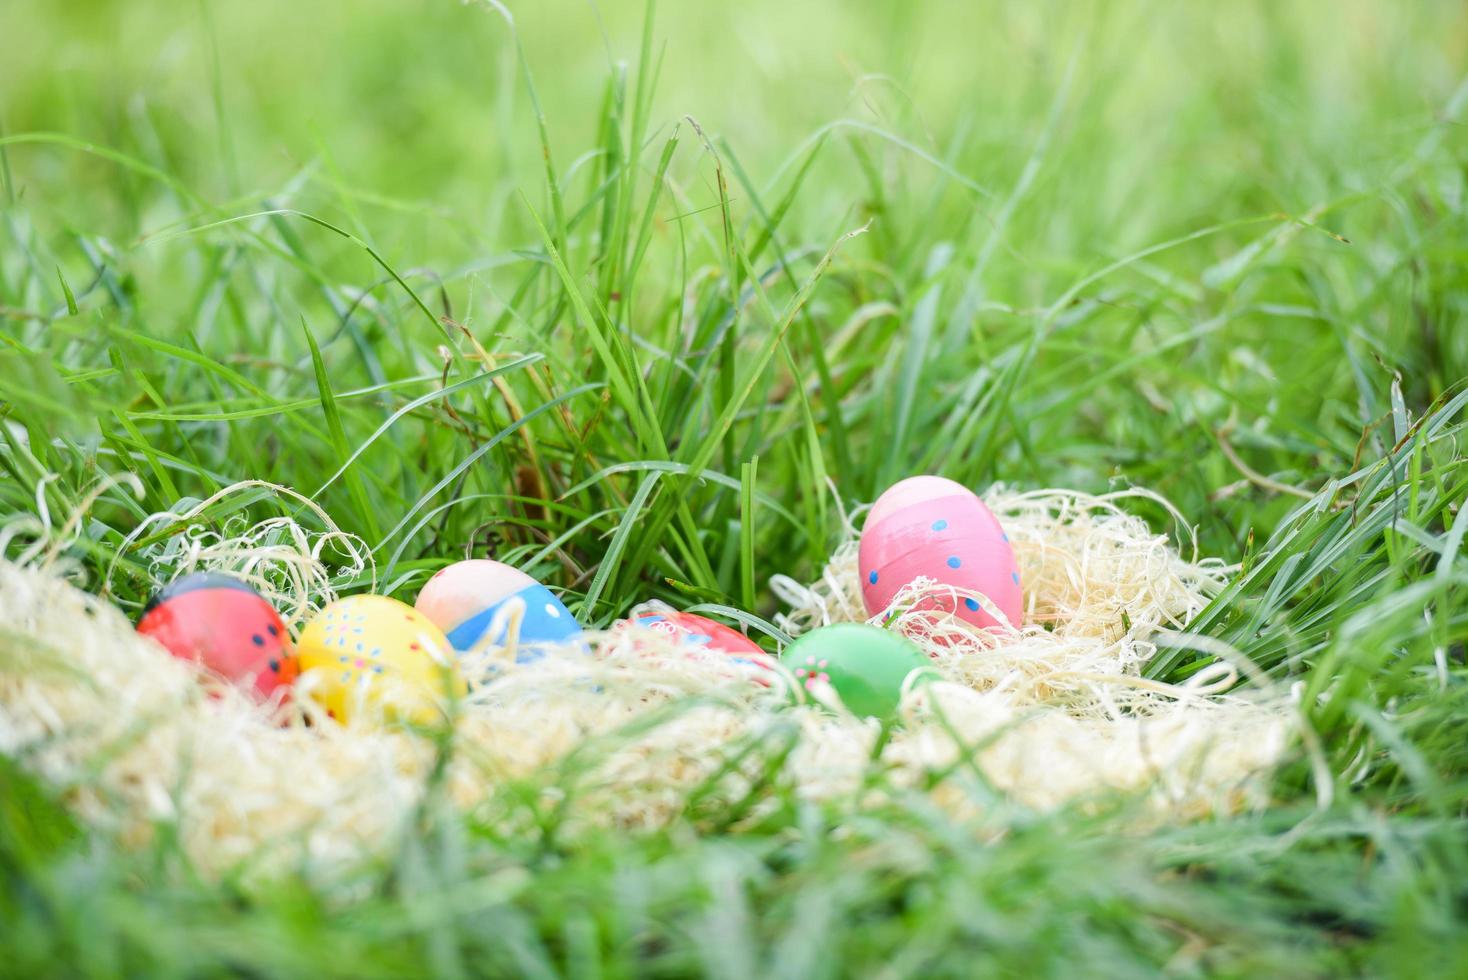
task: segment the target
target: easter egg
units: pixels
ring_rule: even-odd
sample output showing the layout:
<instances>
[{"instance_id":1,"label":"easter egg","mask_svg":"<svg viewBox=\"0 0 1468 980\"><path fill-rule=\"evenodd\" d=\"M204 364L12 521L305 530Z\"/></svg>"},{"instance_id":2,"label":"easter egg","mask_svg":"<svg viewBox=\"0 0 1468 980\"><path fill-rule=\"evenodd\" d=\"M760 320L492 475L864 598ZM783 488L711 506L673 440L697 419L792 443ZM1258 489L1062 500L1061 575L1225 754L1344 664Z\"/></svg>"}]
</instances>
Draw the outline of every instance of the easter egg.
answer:
<instances>
[{"instance_id":1,"label":"easter egg","mask_svg":"<svg viewBox=\"0 0 1468 980\"><path fill-rule=\"evenodd\" d=\"M739 632L715 621L690 613L667 610L649 610L637 614L629 622L682 640L683 644L702 646L737 657L748 654L762 655L764 651L755 643Z\"/></svg>"},{"instance_id":2,"label":"easter egg","mask_svg":"<svg viewBox=\"0 0 1468 980\"><path fill-rule=\"evenodd\" d=\"M631 626L645 628L679 640L684 647L709 649L728 655L743 667L761 671L769 671L764 659L768 656L762 648L738 631L712 620L695 614L667 609L655 609L641 612L617 624L617 629Z\"/></svg>"},{"instance_id":3,"label":"easter egg","mask_svg":"<svg viewBox=\"0 0 1468 980\"><path fill-rule=\"evenodd\" d=\"M229 680L250 685L261 697L269 697L277 688L291 684L297 670L283 622L269 602L243 580L219 573L193 573L179 578L156 594L148 603L136 627L139 633L152 637L177 657L194 660Z\"/></svg>"},{"instance_id":4,"label":"easter egg","mask_svg":"<svg viewBox=\"0 0 1468 980\"><path fill-rule=\"evenodd\" d=\"M438 571L423 587L414 603L417 609L443 630L455 651L469 651L482 641L499 646L506 646L513 633L517 638L517 662L524 662L538 656L535 646L573 642L581 636L581 628L558 598L539 582L514 567L487 558L460 561ZM513 627L518 614L518 631Z\"/></svg>"},{"instance_id":5,"label":"easter egg","mask_svg":"<svg viewBox=\"0 0 1468 980\"><path fill-rule=\"evenodd\" d=\"M817 693L823 686L833 689L847 709L859 717L876 717L885 721L895 716L906 680L913 671L933 672L931 660L914 644L899 634L863 623L841 623L816 629L799 637L785 648L780 659L807 691Z\"/></svg>"},{"instance_id":6,"label":"easter egg","mask_svg":"<svg viewBox=\"0 0 1468 980\"><path fill-rule=\"evenodd\" d=\"M915 579L925 577L946 585L984 594L1017 627L1022 620L1023 600L1018 566L1008 537L995 517L975 493L949 479L921 475L898 482L879 497L867 517L859 544L859 570L864 602L869 615L885 610L900 590ZM973 597L933 595L922 600L918 607L954 613L967 622L986 629L1000 625Z\"/></svg>"},{"instance_id":7,"label":"easter egg","mask_svg":"<svg viewBox=\"0 0 1468 980\"><path fill-rule=\"evenodd\" d=\"M308 692L332 717L345 721L364 713L380 715L385 720L404 720L427 724L437 719L450 694L461 697L467 689L457 669L452 649L442 631L419 611L398 600L378 595L357 595L329 603L303 630L296 645L301 671L315 671Z\"/></svg>"}]
</instances>

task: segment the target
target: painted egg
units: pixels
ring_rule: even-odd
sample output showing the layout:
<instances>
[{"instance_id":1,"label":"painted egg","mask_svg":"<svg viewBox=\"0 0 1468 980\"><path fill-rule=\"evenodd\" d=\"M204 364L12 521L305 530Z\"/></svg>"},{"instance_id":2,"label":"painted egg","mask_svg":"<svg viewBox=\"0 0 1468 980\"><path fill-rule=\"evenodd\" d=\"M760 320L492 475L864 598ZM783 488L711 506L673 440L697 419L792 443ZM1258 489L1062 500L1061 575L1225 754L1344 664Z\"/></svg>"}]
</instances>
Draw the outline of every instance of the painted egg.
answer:
<instances>
[{"instance_id":1,"label":"painted egg","mask_svg":"<svg viewBox=\"0 0 1468 980\"><path fill-rule=\"evenodd\" d=\"M469 651L482 641L498 646L507 646L512 633L517 637L517 663L538 657L536 646L573 642L581 636L581 627L555 595L526 573L503 563L486 559L460 561L438 571L423 587L415 602L416 608L443 630L455 651ZM518 632L513 626L518 617Z\"/></svg>"},{"instance_id":2,"label":"painted egg","mask_svg":"<svg viewBox=\"0 0 1468 980\"><path fill-rule=\"evenodd\" d=\"M427 724L437 720L450 694L461 698L467 687L459 674L453 652L443 632L421 612L396 599L375 595L358 595L331 602L304 629L296 645L301 672L314 671L314 685L308 689L311 697L341 722L365 713L380 715L384 720L404 720Z\"/></svg>"},{"instance_id":3,"label":"painted egg","mask_svg":"<svg viewBox=\"0 0 1468 980\"><path fill-rule=\"evenodd\" d=\"M707 618L695 614L664 609L644 611L617 624L617 628L632 626L643 627L680 640L684 647L703 647L726 654L745 667L758 670L770 670L764 660L768 655L756 643L734 629Z\"/></svg>"},{"instance_id":4,"label":"painted egg","mask_svg":"<svg viewBox=\"0 0 1468 980\"><path fill-rule=\"evenodd\" d=\"M175 580L151 599L137 625L137 632L154 638L177 657L196 661L229 680L252 686L262 697L268 697L278 688L290 685L297 672L284 624L270 603L243 580L219 573L193 573Z\"/></svg>"},{"instance_id":5,"label":"painted egg","mask_svg":"<svg viewBox=\"0 0 1468 980\"><path fill-rule=\"evenodd\" d=\"M628 621L666 635L681 638L686 645L699 645L734 656L749 654L763 655L764 651L755 643L739 632L715 621L690 613L667 610L649 610L638 614Z\"/></svg>"},{"instance_id":6,"label":"painted egg","mask_svg":"<svg viewBox=\"0 0 1468 980\"><path fill-rule=\"evenodd\" d=\"M817 695L823 687L834 690L846 708L859 717L874 717L886 721L896 716L904 685L912 671L934 672L931 660L913 643L897 633L863 623L842 623L819 628L799 637L785 648L780 659L807 691Z\"/></svg>"},{"instance_id":7,"label":"painted egg","mask_svg":"<svg viewBox=\"0 0 1468 980\"><path fill-rule=\"evenodd\" d=\"M1023 600L1018 566L1008 537L996 518L975 493L952 480L928 475L901 480L880 496L868 514L859 545L859 567L863 597L869 615L884 611L902 588L919 577L927 577L939 583L984 594L1017 627L1022 620ZM974 598L936 595L924 599L917 607L954 613L967 622L989 629L999 624Z\"/></svg>"}]
</instances>

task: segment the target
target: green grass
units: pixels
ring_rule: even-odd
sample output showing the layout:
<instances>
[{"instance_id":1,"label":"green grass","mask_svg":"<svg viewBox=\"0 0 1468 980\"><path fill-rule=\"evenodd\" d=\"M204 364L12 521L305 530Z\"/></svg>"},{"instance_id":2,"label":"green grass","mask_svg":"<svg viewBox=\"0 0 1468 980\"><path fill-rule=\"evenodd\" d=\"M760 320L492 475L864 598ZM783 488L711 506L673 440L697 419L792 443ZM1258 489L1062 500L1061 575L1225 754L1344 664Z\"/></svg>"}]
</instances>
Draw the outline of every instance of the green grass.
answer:
<instances>
[{"instance_id":1,"label":"green grass","mask_svg":"<svg viewBox=\"0 0 1468 980\"><path fill-rule=\"evenodd\" d=\"M702 798L659 834L563 836L555 810L500 824L455 816L435 799L381 861L330 887L305 875L261 889L198 880L167 832L141 853L75 825L17 758L0 767L0 972L17 975L834 975L1437 974L1468 965L1468 704L1464 428L1468 347L1468 16L1460 3L1035 4L669 3L650 22L640 2L512 4L518 36L490 4L91 3L0 6L0 517L39 514L60 520L106 475L137 474L143 493L104 492L71 551L94 585L115 558L114 600L131 612L147 597L143 551L118 551L141 517L252 477L294 486L372 546L381 588L410 596L429 569L472 550L528 565L592 625L651 597L774 613L768 575L812 576L843 531L830 480L847 508L909 473L1097 491L1138 484L1165 494L1196 526L1201 551L1244 564L1233 585L1191 628L1234 644L1274 677L1299 685L1330 772L1297 758L1281 772L1269 812L1136 833L1128 800L1040 815L994 800L977 824L957 824L911 793L847 819L766 787L776 805L752 828L729 834L730 804ZM1148 672L1179 680L1208 662L1204 655L1169 648ZM260 492L209 515L300 512ZM509 786L504 806L534 808L536 797Z\"/></svg>"}]
</instances>

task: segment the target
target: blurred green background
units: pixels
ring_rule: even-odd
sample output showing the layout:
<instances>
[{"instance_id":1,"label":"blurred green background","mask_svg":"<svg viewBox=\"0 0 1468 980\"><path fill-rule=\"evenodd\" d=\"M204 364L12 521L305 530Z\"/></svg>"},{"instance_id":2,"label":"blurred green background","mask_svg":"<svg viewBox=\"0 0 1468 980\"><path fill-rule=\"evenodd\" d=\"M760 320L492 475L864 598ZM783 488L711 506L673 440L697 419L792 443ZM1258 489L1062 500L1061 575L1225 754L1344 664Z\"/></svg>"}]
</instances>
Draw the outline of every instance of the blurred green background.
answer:
<instances>
[{"instance_id":1,"label":"blurred green background","mask_svg":"<svg viewBox=\"0 0 1468 980\"><path fill-rule=\"evenodd\" d=\"M1043 196L1053 238L1017 243L1028 252L1083 246L1101 252L1136 246L1138 233L1217 219L1204 200L1300 213L1342 192L1346 173L1368 188L1402 162L1396 149L1436 121L1468 60L1468 30L1460 3L1244 2L1220 11L1183 4L750 2L662 4L656 30L665 58L652 117L660 127L688 114L735 146L755 177L766 178L817 128L842 118L885 126L931 154L961 161L964 174L998 194L1012 185L1040 133L1073 53L1076 73ZM444 208L463 226L483 232L510 187L535 187L537 143L505 26L473 3L115 3L76 0L64 4L8 3L4 6L4 110L8 131L56 130L121 148L155 151L195 190L218 201L245 190L274 191L328 155L348 187ZM552 145L564 165L594 142L608 66L636 59L643 3L554 1L511 5L551 123ZM834 171L810 205L852 205ZM29 159L22 173L36 183L78 177ZM93 220L97 203L73 188L65 215Z\"/></svg>"},{"instance_id":2,"label":"blurred green background","mask_svg":"<svg viewBox=\"0 0 1468 980\"><path fill-rule=\"evenodd\" d=\"M1236 559L1250 530L1266 534L1293 500L1253 489L1220 449L1220 431L1252 469L1307 492L1354 467L1364 431L1390 413L1390 381L1399 374L1404 406L1419 414L1468 371L1461 282L1468 12L1456 2L1145 3L663 3L651 36L656 75L631 195L606 191L632 132L643 3L509 4L535 85L568 221L567 261L641 357L671 459L686 464L772 321L741 305L730 349L704 357L731 310L715 308L742 271L726 246L718 179L726 181L730 220L747 251L789 194L761 268L776 311L840 234L872 222L842 253L709 464L729 475L760 454L760 488L795 509L831 476L848 502L866 501L906 472L941 469L977 485L1152 486L1177 501L1214 551ZM71 370L100 370L97 380L66 385L84 431L116 411L263 404L236 384L156 363L149 393L95 341L115 326L197 348L282 402L317 394L299 323L309 324L337 392L443 372L452 382L470 376L466 338L430 327L361 247L296 219L214 223L271 208L304 210L368 241L441 313L452 314L490 351L547 353L546 385L508 379L526 410L605 372L569 312L530 213L555 226L536 118L506 20L485 3L11 3L0 6L0 102L8 196L0 288L7 332ZM265 475L303 486L342 463L322 428L284 440L270 418L220 418L217 425L173 427L143 416L130 445L207 445L176 478L178 493L198 496L230 479ZM434 436L400 471L382 442L361 458L382 527L373 528L340 481L322 503L371 542L465 454L460 442ZM656 444L594 435L531 460L511 438L458 490L495 492L527 465L552 471L544 493L561 494L609 463L661 458ZM810 571L842 533L836 512L806 508L799 535L763 528L761 571ZM634 488L573 494L566 519L594 517L569 586L583 583ZM608 280L605 237L623 217L634 232L650 213L648 253L630 301ZM344 445L355 448L383 418L388 403L359 399L343 408ZM709 489L696 516L716 539L738 521L732 492ZM733 593L728 549L707 568L663 569L712 592ZM645 211L665 139L680 135L657 200ZM442 530L458 542L494 515L479 512ZM66 306L61 280L84 295L78 319L52 320ZM131 166L77 148L76 141L128 155ZM357 316L356 353L333 325ZM481 404L486 436L510 419ZM797 375L810 395L809 410L788 398ZM569 409L580 422L599 417L584 398ZM545 442L557 429L545 416L529 426ZM16 509L33 495L22 478L11 489Z\"/></svg>"}]
</instances>

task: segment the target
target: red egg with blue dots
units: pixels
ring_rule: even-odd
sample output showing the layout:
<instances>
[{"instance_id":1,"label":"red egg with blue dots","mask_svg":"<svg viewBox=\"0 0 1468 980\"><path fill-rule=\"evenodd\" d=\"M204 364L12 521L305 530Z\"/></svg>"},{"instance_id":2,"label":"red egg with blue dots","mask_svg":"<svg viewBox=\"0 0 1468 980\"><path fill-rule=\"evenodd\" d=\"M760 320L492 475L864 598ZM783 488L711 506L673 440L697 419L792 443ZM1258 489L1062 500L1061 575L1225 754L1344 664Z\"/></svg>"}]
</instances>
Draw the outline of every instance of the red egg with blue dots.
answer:
<instances>
[{"instance_id":1,"label":"red egg with blue dots","mask_svg":"<svg viewBox=\"0 0 1468 980\"><path fill-rule=\"evenodd\" d=\"M942 477L922 476L902 480L883 493L869 511L859 545L859 567L864 602L869 614L875 615L887 608L901 589L918 578L925 577L945 585L985 595L1016 627L1022 622L1023 596L1019 571L1011 543L999 522L978 496L960 484ZM984 629L1000 625L975 598L938 594L925 598L919 607L954 613L960 618Z\"/></svg>"},{"instance_id":2,"label":"red egg with blue dots","mask_svg":"<svg viewBox=\"0 0 1468 980\"><path fill-rule=\"evenodd\" d=\"M152 637L178 658L193 660L228 680L249 685L262 697L269 697L276 689L290 684L298 673L284 625L272 605L248 584L231 576L215 573L189 573L165 587L150 600L137 624L137 632Z\"/></svg>"}]
</instances>

